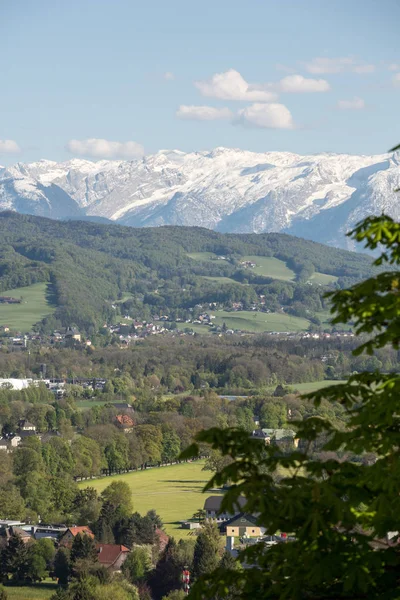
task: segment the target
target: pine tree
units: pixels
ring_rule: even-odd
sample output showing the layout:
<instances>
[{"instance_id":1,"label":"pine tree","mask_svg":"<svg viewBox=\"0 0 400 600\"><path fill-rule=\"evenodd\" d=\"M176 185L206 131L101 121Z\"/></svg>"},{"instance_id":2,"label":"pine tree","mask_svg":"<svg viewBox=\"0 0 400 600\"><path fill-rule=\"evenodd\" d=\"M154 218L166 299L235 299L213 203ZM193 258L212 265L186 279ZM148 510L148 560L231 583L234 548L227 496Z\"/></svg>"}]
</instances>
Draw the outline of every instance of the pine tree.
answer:
<instances>
[{"instance_id":1,"label":"pine tree","mask_svg":"<svg viewBox=\"0 0 400 600\"><path fill-rule=\"evenodd\" d=\"M70 558L72 563L74 563L80 559L86 559L90 560L94 562L97 561L97 551L95 541L89 535L83 534L78 534L75 538L72 545Z\"/></svg>"},{"instance_id":2,"label":"pine tree","mask_svg":"<svg viewBox=\"0 0 400 600\"><path fill-rule=\"evenodd\" d=\"M195 546L193 564L193 574L196 579L201 576L212 572L218 566L218 547L212 537L207 531L203 531L198 537Z\"/></svg>"}]
</instances>

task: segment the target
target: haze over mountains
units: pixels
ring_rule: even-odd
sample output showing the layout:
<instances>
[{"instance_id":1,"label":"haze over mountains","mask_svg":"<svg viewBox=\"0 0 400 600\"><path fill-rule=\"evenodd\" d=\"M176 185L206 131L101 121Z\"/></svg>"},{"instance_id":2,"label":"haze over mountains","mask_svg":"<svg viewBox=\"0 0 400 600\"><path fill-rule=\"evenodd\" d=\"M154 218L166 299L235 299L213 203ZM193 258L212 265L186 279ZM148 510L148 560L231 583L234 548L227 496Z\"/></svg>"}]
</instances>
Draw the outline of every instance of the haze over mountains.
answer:
<instances>
[{"instance_id":1,"label":"haze over mountains","mask_svg":"<svg viewBox=\"0 0 400 600\"><path fill-rule=\"evenodd\" d=\"M0 167L0 210L9 210L58 219L73 218L103 218L127 225L138 227L168 225L201 226L223 232L284 232L340 247L352 249L352 242L345 237L345 232L366 215L384 213L400 218L399 198L395 191L400 184L400 153L371 156L328 154L302 156L287 152L256 153L235 149L217 148L210 152L162 151L135 161L92 161L76 159L61 163L45 160L28 164L19 163L10 167Z\"/></svg>"}]
</instances>

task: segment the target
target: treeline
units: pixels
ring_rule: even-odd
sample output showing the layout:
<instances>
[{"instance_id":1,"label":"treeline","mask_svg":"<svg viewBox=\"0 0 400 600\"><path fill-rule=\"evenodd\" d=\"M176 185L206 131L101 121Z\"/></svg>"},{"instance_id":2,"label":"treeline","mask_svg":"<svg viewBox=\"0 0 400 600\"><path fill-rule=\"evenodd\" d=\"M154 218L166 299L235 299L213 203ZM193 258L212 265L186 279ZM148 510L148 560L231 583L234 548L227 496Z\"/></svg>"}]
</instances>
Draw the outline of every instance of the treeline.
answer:
<instances>
[{"instance_id":1,"label":"treeline","mask_svg":"<svg viewBox=\"0 0 400 600\"><path fill-rule=\"evenodd\" d=\"M101 336L94 338L95 348L82 349L72 348L55 349L32 346L29 353L0 351L0 378L25 377L41 378L42 364L46 365L47 377L71 379L79 377L91 378L95 377L108 379L106 391L124 394L127 389L139 399L159 394L214 390L224 394L238 390L250 392L272 389L279 384L295 387L297 383L317 381L324 379L342 379L354 372L372 371L379 367L386 372L397 371L399 367L399 353L391 348L383 348L376 351L374 356L353 356L352 351L356 346L355 338L343 338L322 340L304 339L275 340L268 335L216 337L208 336L177 338L158 336L150 338L127 349L120 349L116 339L107 334L108 347L102 347ZM37 393L34 388L21 394L33 395Z\"/></svg>"},{"instance_id":2,"label":"treeline","mask_svg":"<svg viewBox=\"0 0 400 600\"><path fill-rule=\"evenodd\" d=\"M314 271L336 275L340 282L353 282L367 275L370 270L370 258L281 234L244 235L238 234L222 234L198 228L165 227L153 229L136 229L115 225L75 221L64 222L13 213L0 213L0 291L41 281L49 281L58 307L55 313L44 322L44 331L74 324L87 333L94 333L104 320L112 321L118 313L110 305L128 293L132 296L131 305L126 305L124 309L132 308L139 319L158 311L172 311L183 316L187 310L198 303L239 301L249 305L261 293L266 294L266 309L276 310L278 306L300 303L305 311L317 311L324 308L323 289L317 286L308 294L319 298L310 306L304 284ZM246 255L273 256L285 261L297 274L297 282L287 284L283 294L274 290L277 282L267 277L256 276L240 266L240 258ZM212 252L225 255L229 260L221 261L197 262L189 258L189 252ZM234 278L238 283L223 288L219 285L200 276L224 276ZM300 293L303 297L299 301L292 298ZM295 306L292 314L299 314Z\"/></svg>"}]
</instances>

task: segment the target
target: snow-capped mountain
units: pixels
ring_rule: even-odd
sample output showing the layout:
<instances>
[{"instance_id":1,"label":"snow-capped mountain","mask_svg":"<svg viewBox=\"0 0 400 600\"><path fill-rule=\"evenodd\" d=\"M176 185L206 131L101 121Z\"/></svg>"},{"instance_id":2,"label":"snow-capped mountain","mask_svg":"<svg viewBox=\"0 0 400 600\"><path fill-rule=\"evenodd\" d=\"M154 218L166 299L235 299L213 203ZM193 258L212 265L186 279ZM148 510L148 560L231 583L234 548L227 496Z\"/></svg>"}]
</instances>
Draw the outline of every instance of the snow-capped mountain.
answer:
<instances>
[{"instance_id":1,"label":"snow-capped mountain","mask_svg":"<svg viewBox=\"0 0 400 600\"><path fill-rule=\"evenodd\" d=\"M400 153L369 156L326 154L303 156L287 152L256 153L234 149L218 148L210 152L162 151L139 160L129 161L92 161L75 159L62 163L44 160L28 164L19 163L11 167L0 167L0 209L57 218L102 217L130 226L187 225L202 226L224 232L285 232L342 247L351 247L351 243L343 234L366 215L384 212L400 218L400 199L395 190L400 184Z\"/></svg>"}]
</instances>

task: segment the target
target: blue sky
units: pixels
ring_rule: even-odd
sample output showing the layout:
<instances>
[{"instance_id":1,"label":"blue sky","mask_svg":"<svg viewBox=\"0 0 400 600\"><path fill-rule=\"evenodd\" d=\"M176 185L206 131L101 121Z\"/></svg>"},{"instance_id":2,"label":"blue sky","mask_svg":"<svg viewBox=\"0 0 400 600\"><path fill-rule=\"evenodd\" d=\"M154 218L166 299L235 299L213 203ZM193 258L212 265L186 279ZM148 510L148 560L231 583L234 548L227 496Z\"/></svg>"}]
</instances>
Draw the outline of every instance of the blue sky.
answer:
<instances>
[{"instance_id":1,"label":"blue sky","mask_svg":"<svg viewBox=\"0 0 400 600\"><path fill-rule=\"evenodd\" d=\"M0 106L0 164L41 159L66 160L74 156L93 158L131 158L169 148L191 151L223 146L259 151L284 150L302 153L322 152L381 153L400 141L398 110L400 95L400 51L397 43L400 8L399 0L273 0L136 1L132 0L3 0L0 4L0 39L1 73Z\"/></svg>"}]
</instances>

